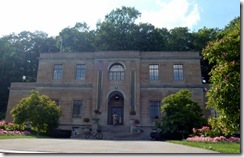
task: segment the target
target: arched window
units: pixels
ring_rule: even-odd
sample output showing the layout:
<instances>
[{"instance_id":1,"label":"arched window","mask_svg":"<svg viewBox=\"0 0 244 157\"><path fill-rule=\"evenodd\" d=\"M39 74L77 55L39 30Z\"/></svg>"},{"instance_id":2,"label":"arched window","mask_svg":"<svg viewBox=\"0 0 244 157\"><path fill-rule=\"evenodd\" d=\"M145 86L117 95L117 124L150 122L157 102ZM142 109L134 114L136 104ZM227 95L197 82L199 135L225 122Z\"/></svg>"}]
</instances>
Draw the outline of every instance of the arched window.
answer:
<instances>
[{"instance_id":1,"label":"arched window","mask_svg":"<svg viewBox=\"0 0 244 157\"><path fill-rule=\"evenodd\" d=\"M109 79L112 80L124 80L124 67L120 64L114 64L110 67L109 72Z\"/></svg>"}]
</instances>

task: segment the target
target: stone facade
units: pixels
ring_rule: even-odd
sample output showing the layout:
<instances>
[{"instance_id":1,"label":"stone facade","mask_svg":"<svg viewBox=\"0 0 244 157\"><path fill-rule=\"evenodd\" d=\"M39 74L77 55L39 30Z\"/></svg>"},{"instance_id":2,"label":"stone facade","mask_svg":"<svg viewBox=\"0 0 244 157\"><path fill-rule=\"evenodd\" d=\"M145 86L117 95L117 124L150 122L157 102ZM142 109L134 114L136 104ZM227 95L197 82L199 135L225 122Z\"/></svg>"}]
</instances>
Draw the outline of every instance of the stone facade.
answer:
<instances>
[{"instance_id":1,"label":"stone facade","mask_svg":"<svg viewBox=\"0 0 244 157\"><path fill-rule=\"evenodd\" d=\"M200 64L200 58L198 52L150 52L128 51L100 51L98 52L64 53L42 53L39 58L38 74L36 83L11 83L10 92L6 118L6 121L12 121L12 117L9 113L12 108L17 104L21 98L27 97L32 89L38 90L42 94L48 95L53 100L58 101L62 111L62 115L60 119L60 128L67 129L71 129L75 126L79 126L84 125L83 118L92 118L96 117L100 119L99 124L103 126L113 125L112 118L114 112L119 113L119 120L118 125L130 126L130 119L138 119L141 126L154 126L154 120L151 116L152 112L151 102L160 102L165 97L176 92L181 89L189 89L192 93L192 99L197 102L205 109L204 89L203 89ZM174 79L174 72L174 65L182 65L181 73L182 78L178 80ZM85 65L85 71L83 68L84 79L76 79L77 71L77 65ZM62 65L62 75L60 79L55 79L54 65ZM77 99L83 103L78 112L74 111L74 103ZM122 67L122 72L114 71L111 68L115 65ZM156 71L149 69L150 65L157 65ZM98 110L102 113L96 116L94 110ZM129 115L132 110L136 111L136 115ZM157 78L152 80L150 75L153 75ZM74 116L74 112L80 114L79 116ZM205 116L210 115L206 110ZM116 66L115 70L119 70Z\"/></svg>"}]
</instances>

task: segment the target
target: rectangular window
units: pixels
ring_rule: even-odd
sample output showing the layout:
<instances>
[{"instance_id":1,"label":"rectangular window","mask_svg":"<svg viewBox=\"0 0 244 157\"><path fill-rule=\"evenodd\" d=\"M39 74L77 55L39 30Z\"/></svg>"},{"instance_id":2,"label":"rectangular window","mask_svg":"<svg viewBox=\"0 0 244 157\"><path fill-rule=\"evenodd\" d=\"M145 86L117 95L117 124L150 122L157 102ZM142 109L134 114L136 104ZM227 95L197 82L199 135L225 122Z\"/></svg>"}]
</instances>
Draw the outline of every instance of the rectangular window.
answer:
<instances>
[{"instance_id":1,"label":"rectangular window","mask_svg":"<svg viewBox=\"0 0 244 157\"><path fill-rule=\"evenodd\" d=\"M82 108L83 104L82 100L74 100L73 103L73 117L81 117L82 112Z\"/></svg>"},{"instance_id":2,"label":"rectangular window","mask_svg":"<svg viewBox=\"0 0 244 157\"><path fill-rule=\"evenodd\" d=\"M54 76L53 74L54 78L52 79L57 80L62 80L63 70L63 65L61 64L55 64L54 67Z\"/></svg>"},{"instance_id":3,"label":"rectangular window","mask_svg":"<svg viewBox=\"0 0 244 157\"><path fill-rule=\"evenodd\" d=\"M159 66L157 65L149 65L149 80L159 80Z\"/></svg>"},{"instance_id":4,"label":"rectangular window","mask_svg":"<svg viewBox=\"0 0 244 157\"><path fill-rule=\"evenodd\" d=\"M160 116L160 101L150 101L150 118L153 119L161 117Z\"/></svg>"},{"instance_id":5,"label":"rectangular window","mask_svg":"<svg viewBox=\"0 0 244 157\"><path fill-rule=\"evenodd\" d=\"M57 106L60 106L60 101L58 100L53 100Z\"/></svg>"},{"instance_id":6,"label":"rectangular window","mask_svg":"<svg viewBox=\"0 0 244 157\"><path fill-rule=\"evenodd\" d=\"M183 65L179 64L177 64L173 66L174 70L174 80L183 80Z\"/></svg>"},{"instance_id":7,"label":"rectangular window","mask_svg":"<svg viewBox=\"0 0 244 157\"><path fill-rule=\"evenodd\" d=\"M85 80L85 64L79 64L77 65L76 66L76 80Z\"/></svg>"}]
</instances>

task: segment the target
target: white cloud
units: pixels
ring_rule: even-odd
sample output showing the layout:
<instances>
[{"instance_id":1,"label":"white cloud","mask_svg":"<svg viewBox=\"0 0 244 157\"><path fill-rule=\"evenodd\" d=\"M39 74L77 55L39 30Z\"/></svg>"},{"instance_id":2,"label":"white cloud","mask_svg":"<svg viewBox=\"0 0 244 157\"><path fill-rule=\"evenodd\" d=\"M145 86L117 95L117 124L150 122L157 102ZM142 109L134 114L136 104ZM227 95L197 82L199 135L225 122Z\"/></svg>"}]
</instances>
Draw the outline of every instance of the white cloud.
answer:
<instances>
[{"instance_id":1,"label":"white cloud","mask_svg":"<svg viewBox=\"0 0 244 157\"><path fill-rule=\"evenodd\" d=\"M96 29L96 24L99 19L103 20L106 14L113 10L122 6L129 6L134 7L142 13L142 15L139 21L148 22L158 27L165 27L170 28L182 26L187 26L190 28L197 23L200 19L197 3L189 2L191 0L173 0L165 2L161 0L144 0L143 2L140 0L73 0L20 0L7 0L5 1L1 1L0 10L1 27L0 32L0 36L9 34L12 32L18 33L25 30L30 31L40 30L52 35L57 35L64 28L70 26L74 26L76 22L86 22L92 29Z\"/></svg>"},{"instance_id":2,"label":"white cloud","mask_svg":"<svg viewBox=\"0 0 244 157\"><path fill-rule=\"evenodd\" d=\"M5 35L14 32L18 33L25 30L31 31L40 30L46 32L50 35L57 35L64 28L70 26L74 26L76 22L86 22L93 30L96 26L96 22L100 19L103 19L105 15L112 10L109 2L112 0L102 0L104 1L90 0L86 1L80 0L27 0L8 0L1 4L0 9L0 14L1 24L0 35Z\"/></svg>"},{"instance_id":3,"label":"white cloud","mask_svg":"<svg viewBox=\"0 0 244 157\"><path fill-rule=\"evenodd\" d=\"M177 27L187 27L190 29L200 21L200 14L199 12L197 3L191 2L188 0L173 0L165 2L163 1L158 0L156 1L160 7L160 9L158 10L153 10L149 11L145 10L142 10L142 16L139 22L147 22L152 24L157 27L162 28L162 27L170 29Z\"/></svg>"}]
</instances>

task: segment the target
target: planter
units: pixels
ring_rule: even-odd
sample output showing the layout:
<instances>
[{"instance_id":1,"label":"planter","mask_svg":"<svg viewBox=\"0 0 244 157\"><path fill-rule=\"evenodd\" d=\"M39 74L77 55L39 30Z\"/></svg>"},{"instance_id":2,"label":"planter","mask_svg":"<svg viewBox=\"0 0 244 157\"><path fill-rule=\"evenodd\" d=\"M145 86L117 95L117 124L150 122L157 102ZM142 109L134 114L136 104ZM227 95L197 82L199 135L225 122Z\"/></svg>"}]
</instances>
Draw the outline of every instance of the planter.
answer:
<instances>
[{"instance_id":1,"label":"planter","mask_svg":"<svg viewBox=\"0 0 244 157\"><path fill-rule=\"evenodd\" d=\"M133 109L131 112L130 110L130 115L136 115L136 113Z\"/></svg>"},{"instance_id":2,"label":"planter","mask_svg":"<svg viewBox=\"0 0 244 157\"><path fill-rule=\"evenodd\" d=\"M94 113L97 115L100 115L101 114L101 110L100 112L97 108L95 111L94 109Z\"/></svg>"},{"instance_id":3,"label":"planter","mask_svg":"<svg viewBox=\"0 0 244 157\"><path fill-rule=\"evenodd\" d=\"M83 118L83 122L88 123L90 122L90 119L88 118Z\"/></svg>"}]
</instances>

